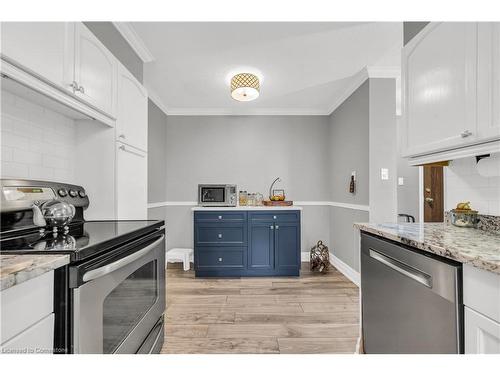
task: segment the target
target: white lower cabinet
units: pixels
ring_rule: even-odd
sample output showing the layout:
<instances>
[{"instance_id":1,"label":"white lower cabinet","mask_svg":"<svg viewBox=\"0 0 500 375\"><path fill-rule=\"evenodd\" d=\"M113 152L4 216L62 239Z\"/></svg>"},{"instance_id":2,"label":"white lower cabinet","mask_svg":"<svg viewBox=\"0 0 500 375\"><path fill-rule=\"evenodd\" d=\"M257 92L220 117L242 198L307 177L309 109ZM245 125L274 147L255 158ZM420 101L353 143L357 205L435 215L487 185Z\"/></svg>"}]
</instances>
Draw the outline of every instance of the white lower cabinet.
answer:
<instances>
[{"instance_id":1,"label":"white lower cabinet","mask_svg":"<svg viewBox=\"0 0 500 375\"><path fill-rule=\"evenodd\" d=\"M465 353L477 353L500 354L500 275L492 272L468 265L464 265L463 270L463 288L465 311Z\"/></svg>"},{"instance_id":2,"label":"white lower cabinet","mask_svg":"<svg viewBox=\"0 0 500 375\"><path fill-rule=\"evenodd\" d=\"M1 352L4 354L53 354L54 340L54 319L55 315L52 313L35 324L1 345Z\"/></svg>"},{"instance_id":3,"label":"white lower cabinet","mask_svg":"<svg viewBox=\"0 0 500 375\"><path fill-rule=\"evenodd\" d=\"M120 142L116 142L116 197L117 219L122 220L138 220L147 219L147 180L148 176L147 171L148 166L147 153L135 148Z\"/></svg>"},{"instance_id":4,"label":"white lower cabinet","mask_svg":"<svg viewBox=\"0 0 500 375\"><path fill-rule=\"evenodd\" d=\"M500 323L493 320L465 306L465 354L500 354Z\"/></svg>"},{"instance_id":5,"label":"white lower cabinet","mask_svg":"<svg viewBox=\"0 0 500 375\"><path fill-rule=\"evenodd\" d=\"M0 295L1 305L1 314L0 345L2 353L51 353L53 348L54 330L54 307L53 303L54 287L54 270L1 291Z\"/></svg>"}]
</instances>

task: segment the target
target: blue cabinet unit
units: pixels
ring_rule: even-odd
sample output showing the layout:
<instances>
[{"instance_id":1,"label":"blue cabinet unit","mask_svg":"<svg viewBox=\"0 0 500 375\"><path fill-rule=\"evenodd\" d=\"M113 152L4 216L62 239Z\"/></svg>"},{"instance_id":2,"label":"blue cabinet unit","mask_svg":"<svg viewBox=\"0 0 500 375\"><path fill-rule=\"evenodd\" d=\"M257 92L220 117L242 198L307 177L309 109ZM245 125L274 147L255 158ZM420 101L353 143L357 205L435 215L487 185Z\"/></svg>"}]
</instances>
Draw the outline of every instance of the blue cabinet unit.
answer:
<instances>
[{"instance_id":1,"label":"blue cabinet unit","mask_svg":"<svg viewBox=\"0 0 500 375\"><path fill-rule=\"evenodd\" d=\"M250 211L194 211L194 250L195 272L197 277L228 277L251 276L300 276L300 210L284 210L280 211L266 210Z\"/></svg>"}]
</instances>

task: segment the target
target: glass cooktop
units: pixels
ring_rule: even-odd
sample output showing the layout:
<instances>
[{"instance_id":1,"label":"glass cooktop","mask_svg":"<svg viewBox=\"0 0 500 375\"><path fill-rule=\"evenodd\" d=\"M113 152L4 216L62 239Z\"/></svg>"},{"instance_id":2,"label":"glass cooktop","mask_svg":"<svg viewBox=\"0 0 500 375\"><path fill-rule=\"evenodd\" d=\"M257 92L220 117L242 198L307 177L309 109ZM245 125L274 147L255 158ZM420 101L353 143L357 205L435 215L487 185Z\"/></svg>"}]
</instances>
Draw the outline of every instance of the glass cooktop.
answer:
<instances>
[{"instance_id":1,"label":"glass cooktop","mask_svg":"<svg viewBox=\"0 0 500 375\"><path fill-rule=\"evenodd\" d=\"M12 233L8 237L2 236L0 243L0 253L23 254L27 253L48 254L69 254L72 262L79 261L89 257L126 243L148 233L155 231L164 225L164 221L154 220L150 220L128 221L125 220L121 221L89 221L70 224L68 233L64 233L60 231L56 233L46 230L43 234L35 228L28 232L18 236Z\"/></svg>"}]
</instances>

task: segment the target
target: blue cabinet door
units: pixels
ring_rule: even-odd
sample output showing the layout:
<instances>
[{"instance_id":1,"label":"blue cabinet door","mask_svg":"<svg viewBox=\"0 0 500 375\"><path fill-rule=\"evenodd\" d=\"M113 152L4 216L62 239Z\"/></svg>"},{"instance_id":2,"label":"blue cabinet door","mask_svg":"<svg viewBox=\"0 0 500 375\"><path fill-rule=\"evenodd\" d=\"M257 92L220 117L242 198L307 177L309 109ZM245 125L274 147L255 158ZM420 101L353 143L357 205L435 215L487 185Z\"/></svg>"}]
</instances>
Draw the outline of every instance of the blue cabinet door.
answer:
<instances>
[{"instance_id":1,"label":"blue cabinet door","mask_svg":"<svg viewBox=\"0 0 500 375\"><path fill-rule=\"evenodd\" d=\"M290 269L291 270L300 268L300 228L299 223L287 223L281 222L275 224L275 248L276 268L282 270Z\"/></svg>"},{"instance_id":2,"label":"blue cabinet door","mask_svg":"<svg viewBox=\"0 0 500 375\"><path fill-rule=\"evenodd\" d=\"M270 270L274 269L274 224L271 220L267 222L263 221L261 222L252 222L249 226L249 241L248 260L247 264L249 269L254 270Z\"/></svg>"}]
</instances>

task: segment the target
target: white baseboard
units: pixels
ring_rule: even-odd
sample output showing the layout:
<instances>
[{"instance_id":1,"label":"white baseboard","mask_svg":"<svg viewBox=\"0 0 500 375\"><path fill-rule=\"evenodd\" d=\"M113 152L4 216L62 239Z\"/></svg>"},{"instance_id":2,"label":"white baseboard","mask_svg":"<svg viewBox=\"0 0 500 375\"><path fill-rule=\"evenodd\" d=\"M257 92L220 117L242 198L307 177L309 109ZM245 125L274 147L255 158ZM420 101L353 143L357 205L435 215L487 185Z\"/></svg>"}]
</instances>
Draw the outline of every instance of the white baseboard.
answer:
<instances>
[{"instance_id":1,"label":"white baseboard","mask_svg":"<svg viewBox=\"0 0 500 375\"><path fill-rule=\"evenodd\" d=\"M360 287L360 273L355 270L348 265L330 252L329 256L330 258L330 263L355 284ZM310 252L301 252L301 262L309 262L310 258Z\"/></svg>"},{"instance_id":2,"label":"white baseboard","mask_svg":"<svg viewBox=\"0 0 500 375\"><path fill-rule=\"evenodd\" d=\"M336 268L350 280L359 287L360 285L360 276L359 272L355 270L341 260L330 252L330 263Z\"/></svg>"}]
</instances>

